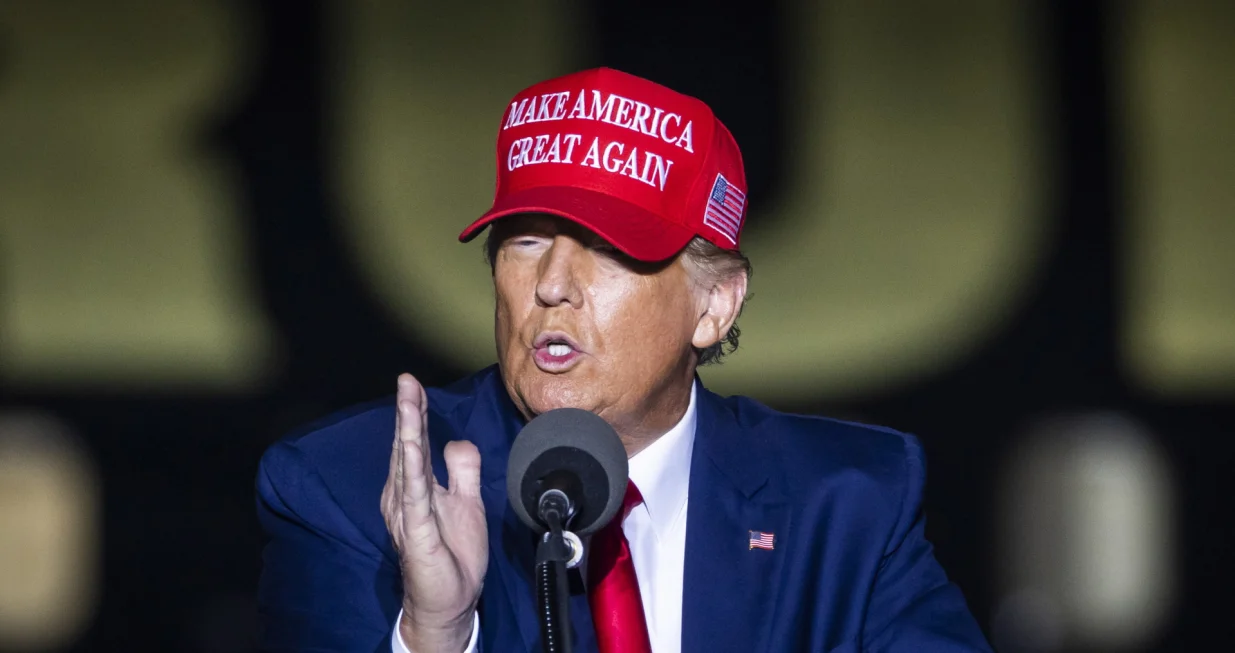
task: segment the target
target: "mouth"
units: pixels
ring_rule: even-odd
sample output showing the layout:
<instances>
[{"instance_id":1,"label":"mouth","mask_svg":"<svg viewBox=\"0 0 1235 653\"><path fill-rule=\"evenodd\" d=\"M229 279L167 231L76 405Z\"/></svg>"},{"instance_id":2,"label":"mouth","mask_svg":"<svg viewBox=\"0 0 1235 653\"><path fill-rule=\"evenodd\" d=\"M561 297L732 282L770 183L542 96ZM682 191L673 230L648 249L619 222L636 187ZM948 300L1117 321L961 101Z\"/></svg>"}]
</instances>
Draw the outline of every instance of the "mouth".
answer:
<instances>
[{"instance_id":1,"label":"mouth","mask_svg":"<svg viewBox=\"0 0 1235 653\"><path fill-rule=\"evenodd\" d=\"M537 366L543 371L551 373L562 373L568 370L578 363L583 353L576 342L567 334L560 332L544 332L537 337L533 344L534 359Z\"/></svg>"}]
</instances>

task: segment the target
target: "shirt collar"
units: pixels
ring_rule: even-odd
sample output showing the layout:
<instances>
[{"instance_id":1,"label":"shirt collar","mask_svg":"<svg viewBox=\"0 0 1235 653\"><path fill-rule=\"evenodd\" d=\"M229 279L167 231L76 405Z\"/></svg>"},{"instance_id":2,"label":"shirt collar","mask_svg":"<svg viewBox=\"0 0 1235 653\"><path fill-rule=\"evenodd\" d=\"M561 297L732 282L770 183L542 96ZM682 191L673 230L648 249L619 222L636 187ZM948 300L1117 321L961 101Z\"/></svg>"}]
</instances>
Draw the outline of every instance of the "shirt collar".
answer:
<instances>
[{"instance_id":1,"label":"shirt collar","mask_svg":"<svg viewBox=\"0 0 1235 653\"><path fill-rule=\"evenodd\" d=\"M675 426L629 460L629 478L639 490L650 517L652 526L658 538L663 537L675 524L682 515L688 494L690 467L697 422L696 407L696 382L692 382L690 398L686 412Z\"/></svg>"}]
</instances>

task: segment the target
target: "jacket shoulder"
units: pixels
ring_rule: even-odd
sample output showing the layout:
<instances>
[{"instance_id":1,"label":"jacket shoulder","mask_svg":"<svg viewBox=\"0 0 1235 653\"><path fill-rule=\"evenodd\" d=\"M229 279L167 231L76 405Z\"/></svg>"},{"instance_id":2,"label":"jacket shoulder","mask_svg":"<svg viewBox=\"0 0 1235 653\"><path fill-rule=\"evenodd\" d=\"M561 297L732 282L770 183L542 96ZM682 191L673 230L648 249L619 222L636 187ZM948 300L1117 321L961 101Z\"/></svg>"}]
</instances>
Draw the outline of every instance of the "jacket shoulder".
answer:
<instances>
[{"instance_id":1,"label":"jacket shoulder","mask_svg":"<svg viewBox=\"0 0 1235 653\"><path fill-rule=\"evenodd\" d=\"M395 430L395 396L391 395L379 399L351 406L293 430L271 445L262 456L259 475L277 490L282 486L294 489L307 476L319 478L330 498L358 522L380 518L378 500L386 480ZM441 388L426 388L429 429L432 448L439 449L461 430L478 383L483 382L483 372Z\"/></svg>"},{"instance_id":2,"label":"jacket shoulder","mask_svg":"<svg viewBox=\"0 0 1235 653\"><path fill-rule=\"evenodd\" d=\"M271 447L288 446L298 449L312 461L319 461L329 466L345 462L351 453L368 449L381 449L384 460L388 458L395 427L395 396L391 394L381 398L347 407L289 432ZM431 438L437 439L440 430L453 431L460 409L466 409L475 393L475 386L482 381L483 373L478 373L447 386L425 388L428 401L427 409Z\"/></svg>"},{"instance_id":3,"label":"jacket shoulder","mask_svg":"<svg viewBox=\"0 0 1235 653\"><path fill-rule=\"evenodd\" d=\"M764 450L772 459L773 466L782 472L777 477L794 488L785 488L788 495L803 496L803 491L812 488L840 489L881 499L888 509L899 512L908 493L921 483L925 464L920 442L914 435L885 426L866 424L823 416L797 414L778 411L750 398L738 396L725 399L725 403L754 446Z\"/></svg>"}]
</instances>

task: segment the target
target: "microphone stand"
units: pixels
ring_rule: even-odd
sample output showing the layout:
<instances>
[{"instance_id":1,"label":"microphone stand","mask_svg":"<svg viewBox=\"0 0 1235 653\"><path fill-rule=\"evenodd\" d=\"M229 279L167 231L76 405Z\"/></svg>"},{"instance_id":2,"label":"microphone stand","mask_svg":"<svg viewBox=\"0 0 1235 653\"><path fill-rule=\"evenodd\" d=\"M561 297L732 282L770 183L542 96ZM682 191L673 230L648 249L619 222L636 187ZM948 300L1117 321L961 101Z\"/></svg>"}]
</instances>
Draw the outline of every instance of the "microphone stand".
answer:
<instances>
[{"instance_id":1,"label":"microphone stand","mask_svg":"<svg viewBox=\"0 0 1235 653\"><path fill-rule=\"evenodd\" d=\"M549 529L538 544L535 563L538 607L543 653L571 653L569 606L569 584L567 576L567 562L576 562L582 553L574 548L582 545L574 533L564 532L563 524L571 518L574 512L567 496L559 490L550 489L539 500L538 511L541 522L548 525Z\"/></svg>"}]
</instances>

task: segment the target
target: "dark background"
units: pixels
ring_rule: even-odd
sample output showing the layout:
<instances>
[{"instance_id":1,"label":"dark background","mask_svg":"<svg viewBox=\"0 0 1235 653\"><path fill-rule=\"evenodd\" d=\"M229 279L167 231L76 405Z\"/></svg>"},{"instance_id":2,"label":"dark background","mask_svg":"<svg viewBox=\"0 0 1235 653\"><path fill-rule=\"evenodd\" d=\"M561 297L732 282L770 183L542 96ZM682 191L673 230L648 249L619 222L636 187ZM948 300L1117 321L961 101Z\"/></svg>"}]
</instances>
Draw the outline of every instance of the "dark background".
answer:
<instances>
[{"instance_id":1,"label":"dark background","mask_svg":"<svg viewBox=\"0 0 1235 653\"><path fill-rule=\"evenodd\" d=\"M250 63L255 74L237 111L200 136L200 147L222 153L238 165L243 217L263 306L284 342L280 370L271 383L255 393L64 391L9 382L0 408L35 408L54 414L79 434L102 479L101 593L90 626L65 651L129 650L252 651L255 627L253 594L260 569L260 533L254 517L253 480L258 459L268 444L292 427L347 405L389 393L398 372L412 371L429 386L470 373L407 336L364 281L340 231L345 215L333 186L332 115L327 75L332 55L319 2L252 2L257 48ZM929 455L928 528L941 562L961 588L988 634L1004 590L998 583L997 494L1003 462L1020 434L1042 416L1109 411L1131 416L1154 434L1177 483L1172 508L1177 529L1175 570L1178 588L1167 626L1134 648L1150 651L1200 650L1230 639L1231 508L1234 401L1209 397L1164 399L1131 383L1117 350L1122 234L1127 189L1123 123L1111 100L1120 82L1112 67L1119 2L1060 1L1026 4L1025 18L1039 34L1052 194L1045 204L1051 238L1034 287L995 336L954 367L888 390L842 401L795 402L777 407L810 413L851 415L920 434ZM794 61L781 45L784 14L778 1L746 6L690 0L671 3L586 1L579 8L590 28L578 68L608 64L707 99L734 132L745 153L753 205L776 197L791 136L778 129ZM4 83L4 32L0 30L0 89Z\"/></svg>"}]
</instances>

